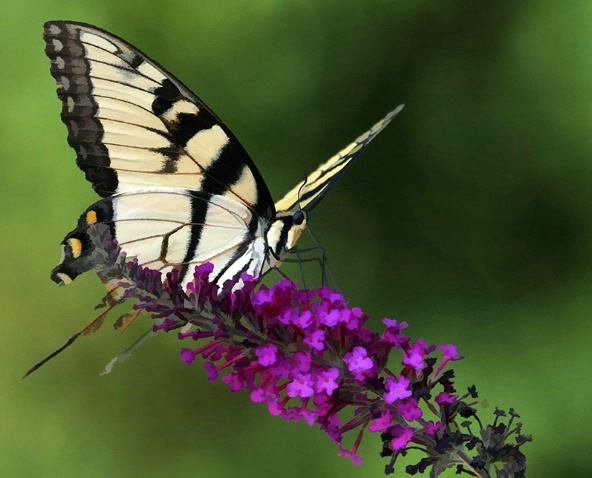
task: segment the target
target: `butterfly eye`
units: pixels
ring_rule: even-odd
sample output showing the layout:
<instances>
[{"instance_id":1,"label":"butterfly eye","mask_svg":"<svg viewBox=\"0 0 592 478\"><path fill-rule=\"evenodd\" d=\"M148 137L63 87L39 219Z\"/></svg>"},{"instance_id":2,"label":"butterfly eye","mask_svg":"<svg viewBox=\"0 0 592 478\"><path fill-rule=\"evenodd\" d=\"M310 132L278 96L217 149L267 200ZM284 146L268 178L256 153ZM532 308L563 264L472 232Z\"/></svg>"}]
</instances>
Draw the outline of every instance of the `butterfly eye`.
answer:
<instances>
[{"instance_id":1,"label":"butterfly eye","mask_svg":"<svg viewBox=\"0 0 592 478\"><path fill-rule=\"evenodd\" d=\"M297 210L292 216L293 224L297 225L301 225L304 221L305 220L305 216L303 212L301 210Z\"/></svg>"}]
</instances>

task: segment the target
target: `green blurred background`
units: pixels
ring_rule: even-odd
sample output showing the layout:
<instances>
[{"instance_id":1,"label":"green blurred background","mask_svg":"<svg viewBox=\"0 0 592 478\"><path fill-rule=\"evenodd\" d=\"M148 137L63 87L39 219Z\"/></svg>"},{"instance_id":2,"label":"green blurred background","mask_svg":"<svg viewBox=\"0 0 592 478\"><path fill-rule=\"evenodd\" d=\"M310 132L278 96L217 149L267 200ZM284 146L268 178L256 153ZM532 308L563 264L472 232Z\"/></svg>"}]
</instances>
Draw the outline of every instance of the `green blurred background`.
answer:
<instances>
[{"instance_id":1,"label":"green blurred background","mask_svg":"<svg viewBox=\"0 0 592 478\"><path fill-rule=\"evenodd\" d=\"M591 424L592 191L592 3L547 1L387 1L313 0L203 1L3 2L0 34L2 106L0 110L0 205L2 229L2 324L0 416L0 475L10 477L194 477L374 477L382 474L378 437L367 436L361 449L365 462L355 468L320 431L272 417L243 393L231 394L222 383L209 384L200 366L186 368L178 358L179 345L173 336L157 336L109 376L98 376L104 365L146 328L146 322L121 335L108 326L82 340L24 382L21 374L92 318L104 288L92 273L59 290L48 278L59 257L59 243L85 208L97 199L76 165L67 144L42 39L42 24L49 19L72 19L98 25L127 39L175 73L225 120L252 155L276 198L312 169L401 102L407 106L314 213L313 229L329 255L337 281L349 301L371 313L376 330L383 316L409 321L413 337L458 345L466 360L455 365L459 389L475 383L490 406L481 416L488 419L495 406L517 409L535 441L526 447L529 477L589 477L592 465L585 449Z\"/></svg>"}]
</instances>

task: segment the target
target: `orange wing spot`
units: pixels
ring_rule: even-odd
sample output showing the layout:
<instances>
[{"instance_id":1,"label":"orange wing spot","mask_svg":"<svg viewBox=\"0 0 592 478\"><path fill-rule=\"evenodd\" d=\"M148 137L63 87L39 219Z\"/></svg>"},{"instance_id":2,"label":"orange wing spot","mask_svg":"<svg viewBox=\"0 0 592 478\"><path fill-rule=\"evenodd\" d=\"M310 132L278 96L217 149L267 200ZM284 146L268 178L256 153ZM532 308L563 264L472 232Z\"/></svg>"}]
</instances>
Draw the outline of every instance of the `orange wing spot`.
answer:
<instances>
[{"instance_id":1,"label":"orange wing spot","mask_svg":"<svg viewBox=\"0 0 592 478\"><path fill-rule=\"evenodd\" d=\"M82 251L82 244L80 240L75 238L69 238L68 242L71 248L73 257L77 259L80 255Z\"/></svg>"},{"instance_id":2,"label":"orange wing spot","mask_svg":"<svg viewBox=\"0 0 592 478\"><path fill-rule=\"evenodd\" d=\"M87 212L86 216L86 220L87 224L93 224L97 222L97 216L96 211L92 210L91 210Z\"/></svg>"}]
</instances>

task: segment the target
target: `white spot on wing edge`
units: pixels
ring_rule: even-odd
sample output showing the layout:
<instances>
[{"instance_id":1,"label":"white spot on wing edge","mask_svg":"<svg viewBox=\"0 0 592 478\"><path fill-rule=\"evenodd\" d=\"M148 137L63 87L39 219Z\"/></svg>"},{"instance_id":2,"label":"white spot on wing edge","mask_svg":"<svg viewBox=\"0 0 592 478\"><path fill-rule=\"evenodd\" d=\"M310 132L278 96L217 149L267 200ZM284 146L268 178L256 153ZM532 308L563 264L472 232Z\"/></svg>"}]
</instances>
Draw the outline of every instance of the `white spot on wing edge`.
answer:
<instances>
[{"instance_id":1,"label":"white spot on wing edge","mask_svg":"<svg viewBox=\"0 0 592 478\"><path fill-rule=\"evenodd\" d=\"M60 34L62 30L55 24L52 24L48 26L47 30L48 30L50 34L55 35L56 35Z\"/></svg>"},{"instance_id":2,"label":"white spot on wing edge","mask_svg":"<svg viewBox=\"0 0 592 478\"><path fill-rule=\"evenodd\" d=\"M70 87L70 80L65 76L61 76L59 81L60 83L60 84L64 90L68 90Z\"/></svg>"},{"instance_id":3,"label":"white spot on wing edge","mask_svg":"<svg viewBox=\"0 0 592 478\"><path fill-rule=\"evenodd\" d=\"M70 96L68 96L66 101L67 107L68 112L71 113L73 112L75 107L75 103L74 99Z\"/></svg>"},{"instance_id":4,"label":"white spot on wing edge","mask_svg":"<svg viewBox=\"0 0 592 478\"><path fill-rule=\"evenodd\" d=\"M57 38L53 38L52 41L53 46L55 51L58 52L62 50L63 48L63 43L59 40Z\"/></svg>"},{"instance_id":5,"label":"white spot on wing edge","mask_svg":"<svg viewBox=\"0 0 592 478\"><path fill-rule=\"evenodd\" d=\"M64 68L65 64L65 62L63 58L58 56L57 58L56 56L55 63L56 65L60 70Z\"/></svg>"}]
</instances>

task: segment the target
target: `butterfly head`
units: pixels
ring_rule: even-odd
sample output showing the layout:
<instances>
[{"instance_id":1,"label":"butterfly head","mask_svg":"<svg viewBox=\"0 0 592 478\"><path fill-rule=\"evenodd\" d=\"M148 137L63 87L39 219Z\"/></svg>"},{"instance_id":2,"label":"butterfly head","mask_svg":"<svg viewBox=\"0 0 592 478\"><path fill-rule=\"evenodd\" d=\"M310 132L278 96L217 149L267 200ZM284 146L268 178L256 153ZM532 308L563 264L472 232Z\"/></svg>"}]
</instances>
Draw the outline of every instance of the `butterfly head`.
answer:
<instances>
[{"instance_id":1,"label":"butterfly head","mask_svg":"<svg viewBox=\"0 0 592 478\"><path fill-rule=\"evenodd\" d=\"M278 214L272 223L267 233L267 238L268 246L271 252L270 257L271 266L274 266L281 262L295 245L303 231L307 228L308 218L308 213L300 208L293 212L286 211Z\"/></svg>"}]
</instances>

